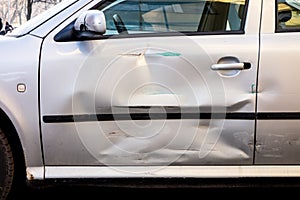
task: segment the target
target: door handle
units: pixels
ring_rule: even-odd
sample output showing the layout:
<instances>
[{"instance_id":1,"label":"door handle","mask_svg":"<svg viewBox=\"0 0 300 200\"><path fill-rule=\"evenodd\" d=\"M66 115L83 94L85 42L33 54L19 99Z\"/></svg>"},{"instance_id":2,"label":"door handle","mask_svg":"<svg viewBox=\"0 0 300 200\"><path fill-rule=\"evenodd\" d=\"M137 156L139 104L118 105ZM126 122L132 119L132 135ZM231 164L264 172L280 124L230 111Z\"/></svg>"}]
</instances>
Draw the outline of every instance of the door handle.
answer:
<instances>
[{"instance_id":1,"label":"door handle","mask_svg":"<svg viewBox=\"0 0 300 200\"><path fill-rule=\"evenodd\" d=\"M251 67L251 63L247 62L241 62L243 63L238 62L240 63L227 63L213 64L211 67L212 70L243 70L250 69Z\"/></svg>"}]
</instances>

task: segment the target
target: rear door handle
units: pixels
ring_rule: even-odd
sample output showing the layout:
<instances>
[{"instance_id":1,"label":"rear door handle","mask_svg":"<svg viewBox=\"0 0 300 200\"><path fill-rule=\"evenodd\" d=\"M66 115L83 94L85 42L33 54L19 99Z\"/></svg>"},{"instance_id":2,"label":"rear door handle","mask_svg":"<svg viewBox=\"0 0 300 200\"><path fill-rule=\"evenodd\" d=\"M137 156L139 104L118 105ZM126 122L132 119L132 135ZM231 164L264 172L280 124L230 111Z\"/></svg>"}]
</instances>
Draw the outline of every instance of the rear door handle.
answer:
<instances>
[{"instance_id":1,"label":"rear door handle","mask_svg":"<svg viewBox=\"0 0 300 200\"><path fill-rule=\"evenodd\" d=\"M243 70L250 69L251 67L251 63L247 62L241 62L243 63L238 62L240 63L227 63L213 64L211 67L212 70Z\"/></svg>"}]
</instances>

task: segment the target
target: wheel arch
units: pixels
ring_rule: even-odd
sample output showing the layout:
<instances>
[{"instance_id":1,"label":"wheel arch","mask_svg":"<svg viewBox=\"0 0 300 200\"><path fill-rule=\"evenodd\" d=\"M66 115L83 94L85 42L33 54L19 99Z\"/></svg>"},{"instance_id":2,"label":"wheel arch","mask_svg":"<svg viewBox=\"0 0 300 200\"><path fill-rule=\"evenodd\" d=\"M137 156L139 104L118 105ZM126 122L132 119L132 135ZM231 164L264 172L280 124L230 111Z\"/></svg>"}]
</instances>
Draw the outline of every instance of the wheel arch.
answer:
<instances>
[{"instance_id":1,"label":"wheel arch","mask_svg":"<svg viewBox=\"0 0 300 200\"><path fill-rule=\"evenodd\" d=\"M12 122L5 112L0 108L0 127L3 131L9 142L12 150L15 164L17 166L16 169L17 176L25 178L26 176L26 168L25 157L22 144L19 136Z\"/></svg>"}]
</instances>

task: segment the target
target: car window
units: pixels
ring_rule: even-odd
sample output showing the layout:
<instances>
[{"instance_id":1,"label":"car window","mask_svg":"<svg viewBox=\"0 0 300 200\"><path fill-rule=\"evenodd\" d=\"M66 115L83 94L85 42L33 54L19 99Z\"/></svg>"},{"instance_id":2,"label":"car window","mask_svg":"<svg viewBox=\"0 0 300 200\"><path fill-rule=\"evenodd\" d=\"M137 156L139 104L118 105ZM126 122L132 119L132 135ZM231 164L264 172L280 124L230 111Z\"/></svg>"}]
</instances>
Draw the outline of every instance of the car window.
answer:
<instances>
[{"instance_id":1,"label":"car window","mask_svg":"<svg viewBox=\"0 0 300 200\"><path fill-rule=\"evenodd\" d=\"M276 31L300 31L300 0L277 0L277 15L276 20L277 18L277 24Z\"/></svg>"},{"instance_id":2,"label":"car window","mask_svg":"<svg viewBox=\"0 0 300 200\"><path fill-rule=\"evenodd\" d=\"M190 33L205 32L225 32L242 31L245 18L245 7L247 0L164 0L158 0L154 1L148 0L119 0L103 7L97 8L104 12L106 18L107 30L106 35L112 35L119 34L123 31L126 30L128 34L156 33L177 32L186 32Z\"/></svg>"}]
</instances>

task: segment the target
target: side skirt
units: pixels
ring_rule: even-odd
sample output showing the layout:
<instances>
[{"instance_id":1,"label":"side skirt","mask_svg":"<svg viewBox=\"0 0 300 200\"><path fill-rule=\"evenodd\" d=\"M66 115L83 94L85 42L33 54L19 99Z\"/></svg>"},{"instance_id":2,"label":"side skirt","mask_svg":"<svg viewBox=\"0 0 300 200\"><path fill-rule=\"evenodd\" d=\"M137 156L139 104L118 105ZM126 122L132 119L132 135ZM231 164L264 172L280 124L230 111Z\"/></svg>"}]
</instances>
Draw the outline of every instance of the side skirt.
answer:
<instances>
[{"instance_id":1,"label":"side skirt","mask_svg":"<svg viewBox=\"0 0 300 200\"><path fill-rule=\"evenodd\" d=\"M250 177L254 178L259 177L273 177L275 178L300 177L300 166L269 165L271 166L138 166L134 167L126 166L113 166L109 167L105 166L90 166L86 167L72 166L60 166L32 167L27 167L27 177L28 181L50 179L91 179L114 178L239 178Z\"/></svg>"}]
</instances>

